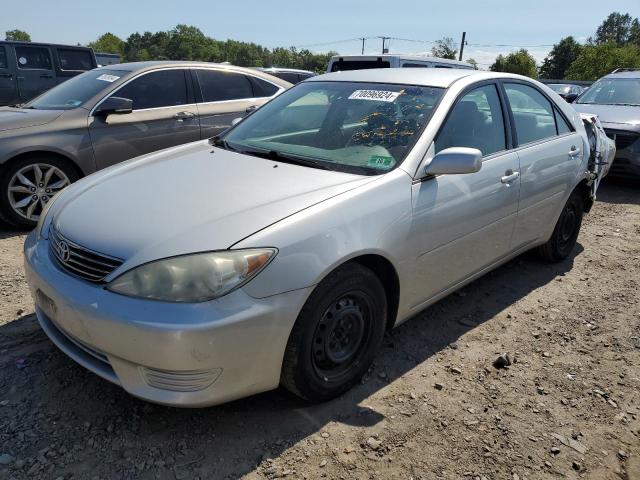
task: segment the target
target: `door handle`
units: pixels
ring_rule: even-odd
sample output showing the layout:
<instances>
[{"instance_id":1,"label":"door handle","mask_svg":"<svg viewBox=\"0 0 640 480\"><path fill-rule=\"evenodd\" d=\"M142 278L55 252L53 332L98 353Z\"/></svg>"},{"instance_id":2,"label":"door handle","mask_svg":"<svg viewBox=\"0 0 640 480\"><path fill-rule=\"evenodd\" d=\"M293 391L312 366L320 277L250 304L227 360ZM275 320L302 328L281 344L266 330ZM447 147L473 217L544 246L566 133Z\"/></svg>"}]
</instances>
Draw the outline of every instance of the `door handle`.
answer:
<instances>
[{"instance_id":1,"label":"door handle","mask_svg":"<svg viewBox=\"0 0 640 480\"><path fill-rule=\"evenodd\" d=\"M520 175L518 171L514 172L510 170L508 170L505 176L501 177L501 182L504 184L508 184L517 179Z\"/></svg>"},{"instance_id":2,"label":"door handle","mask_svg":"<svg viewBox=\"0 0 640 480\"><path fill-rule=\"evenodd\" d=\"M196 116L195 114L191 112L184 111L182 112L178 112L172 117L180 122L181 122L186 119L188 119L192 118Z\"/></svg>"},{"instance_id":3,"label":"door handle","mask_svg":"<svg viewBox=\"0 0 640 480\"><path fill-rule=\"evenodd\" d=\"M0 77L5 78L11 78L14 76L10 73L0 73Z\"/></svg>"},{"instance_id":4,"label":"door handle","mask_svg":"<svg viewBox=\"0 0 640 480\"><path fill-rule=\"evenodd\" d=\"M43 74L39 76L41 77L40 78L50 79L54 77L53 76L49 74Z\"/></svg>"},{"instance_id":5,"label":"door handle","mask_svg":"<svg viewBox=\"0 0 640 480\"><path fill-rule=\"evenodd\" d=\"M570 157L574 157L578 156L581 152L581 149L576 147L574 144L570 149L569 154Z\"/></svg>"},{"instance_id":6,"label":"door handle","mask_svg":"<svg viewBox=\"0 0 640 480\"><path fill-rule=\"evenodd\" d=\"M252 105L252 106L247 107L245 111L247 113L249 113L255 110L257 107L256 105Z\"/></svg>"}]
</instances>

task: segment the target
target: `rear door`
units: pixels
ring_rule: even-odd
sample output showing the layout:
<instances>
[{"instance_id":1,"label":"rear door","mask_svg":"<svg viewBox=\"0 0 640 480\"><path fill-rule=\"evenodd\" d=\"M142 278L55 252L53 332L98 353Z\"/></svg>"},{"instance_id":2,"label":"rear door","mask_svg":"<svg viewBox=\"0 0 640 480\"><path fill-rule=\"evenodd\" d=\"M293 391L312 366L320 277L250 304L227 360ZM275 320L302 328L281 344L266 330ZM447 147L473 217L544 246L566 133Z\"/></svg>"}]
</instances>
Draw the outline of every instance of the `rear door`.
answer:
<instances>
[{"instance_id":1,"label":"rear door","mask_svg":"<svg viewBox=\"0 0 640 480\"><path fill-rule=\"evenodd\" d=\"M571 189L584 154L582 138L543 92L528 83L508 81L503 83L506 98L510 107L515 133L516 150L520 161L520 173L521 183L519 207L513 242L516 247L522 247L542 239L551 232L568 193Z\"/></svg>"},{"instance_id":2,"label":"rear door","mask_svg":"<svg viewBox=\"0 0 640 480\"><path fill-rule=\"evenodd\" d=\"M186 78L187 70L174 68L148 72L141 74L110 94L110 96L129 98L133 101L133 112L128 114L113 114L106 117L89 116L89 129L93 145L97 168L100 169L127 159L162 149L198 140L200 139L200 128L192 91L187 85Z\"/></svg>"},{"instance_id":3,"label":"rear door","mask_svg":"<svg viewBox=\"0 0 640 480\"><path fill-rule=\"evenodd\" d=\"M10 105L18 101L15 70L14 64L10 62L9 50L7 46L0 45L0 106Z\"/></svg>"},{"instance_id":4,"label":"rear door","mask_svg":"<svg viewBox=\"0 0 640 480\"><path fill-rule=\"evenodd\" d=\"M17 83L20 99L24 102L28 101L56 85L56 77L50 48L45 46L17 45L15 47L17 74Z\"/></svg>"},{"instance_id":5,"label":"rear door","mask_svg":"<svg viewBox=\"0 0 640 480\"><path fill-rule=\"evenodd\" d=\"M263 104L280 91L280 87L263 79L228 70L216 69L193 69L192 71L198 104L201 132L201 138L210 138L220 133L230 127L234 119L244 117L254 109Z\"/></svg>"}]
</instances>

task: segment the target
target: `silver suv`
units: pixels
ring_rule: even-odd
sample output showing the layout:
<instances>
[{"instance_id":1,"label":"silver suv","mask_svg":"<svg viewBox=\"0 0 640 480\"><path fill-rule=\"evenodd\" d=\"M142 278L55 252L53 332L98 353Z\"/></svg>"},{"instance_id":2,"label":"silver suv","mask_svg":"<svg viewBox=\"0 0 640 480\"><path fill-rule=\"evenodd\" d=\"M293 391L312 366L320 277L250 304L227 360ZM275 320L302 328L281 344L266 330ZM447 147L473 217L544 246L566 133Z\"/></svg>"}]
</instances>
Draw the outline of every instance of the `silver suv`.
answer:
<instances>
[{"instance_id":1,"label":"silver suv","mask_svg":"<svg viewBox=\"0 0 640 480\"><path fill-rule=\"evenodd\" d=\"M608 136L616 141L617 154L611 168L611 175L640 176L640 69L619 69L597 81L572 104L578 112L597 114Z\"/></svg>"},{"instance_id":2,"label":"silver suv","mask_svg":"<svg viewBox=\"0 0 640 480\"><path fill-rule=\"evenodd\" d=\"M65 82L22 106L0 108L0 217L16 226L34 226L47 202L55 193L79 178L116 163L150 152L214 136L228 128L234 119L245 115L291 86L288 82L258 71L227 65L187 62L143 62L115 65L92 70Z\"/></svg>"}]
</instances>

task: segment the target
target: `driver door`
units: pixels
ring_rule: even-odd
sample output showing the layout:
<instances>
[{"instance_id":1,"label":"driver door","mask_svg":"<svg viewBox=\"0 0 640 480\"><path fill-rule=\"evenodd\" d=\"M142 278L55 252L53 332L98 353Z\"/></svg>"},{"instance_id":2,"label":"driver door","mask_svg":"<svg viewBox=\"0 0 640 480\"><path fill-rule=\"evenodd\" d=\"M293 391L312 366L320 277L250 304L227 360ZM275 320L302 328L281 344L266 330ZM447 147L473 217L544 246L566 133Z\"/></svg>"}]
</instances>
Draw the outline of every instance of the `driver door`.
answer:
<instances>
[{"instance_id":1,"label":"driver door","mask_svg":"<svg viewBox=\"0 0 640 480\"><path fill-rule=\"evenodd\" d=\"M482 272L509 254L517 213L519 189L519 161L516 153L508 149L509 142L506 134L504 109L495 84L488 83L462 94L452 109L431 148L430 156L450 147L475 147L483 152L482 169L476 173L440 175L423 178L412 186L413 219L410 246L416 259L409 294L412 308L449 293L467 279Z\"/></svg>"}]
</instances>

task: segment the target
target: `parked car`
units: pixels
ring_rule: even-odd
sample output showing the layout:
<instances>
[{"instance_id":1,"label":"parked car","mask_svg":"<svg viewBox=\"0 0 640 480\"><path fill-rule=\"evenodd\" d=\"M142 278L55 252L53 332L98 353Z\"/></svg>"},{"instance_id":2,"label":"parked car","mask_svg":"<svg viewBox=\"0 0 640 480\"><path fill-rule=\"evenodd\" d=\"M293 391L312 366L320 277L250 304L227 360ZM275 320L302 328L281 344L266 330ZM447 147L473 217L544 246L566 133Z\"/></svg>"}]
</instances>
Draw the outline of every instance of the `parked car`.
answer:
<instances>
[{"instance_id":1,"label":"parked car","mask_svg":"<svg viewBox=\"0 0 640 480\"><path fill-rule=\"evenodd\" d=\"M121 57L119 54L107 53L95 53L96 59L99 66L104 66L117 64L121 63Z\"/></svg>"},{"instance_id":2,"label":"parked car","mask_svg":"<svg viewBox=\"0 0 640 480\"><path fill-rule=\"evenodd\" d=\"M315 72L304 70L287 68L273 67L268 68L259 68L259 70L282 79L292 84L296 84L313 76L317 75Z\"/></svg>"},{"instance_id":3,"label":"parked car","mask_svg":"<svg viewBox=\"0 0 640 480\"><path fill-rule=\"evenodd\" d=\"M640 177L640 69L619 69L600 79L596 82L572 104L576 111L597 114L608 136L615 140L617 153L611 169L611 175Z\"/></svg>"},{"instance_id":4,"label":"parked car","mask_svg":"<svg viewBox=\"0 0 640 480\"><path fill-rule=\"evenodd\" d=\"M0 108L0 216L15 226L34 226L47 201L58 191L79 178L110 165L150 152L214 136L229 127L233 119L244 116L290 86L288 82L251 69L204 63L182 62L137 62L95 69L69 80L19 108Z\"/></svg>"},{"instance_id":5,"label":"parked car","mask_svg":"<svg viewBox=\"0 0 640 480\"><path fill-rule=\"evenodd\" d=\"M400 324L429 305L521 253L534 248L546 261L562 261L572 253L584 213L592 207L594 174L589 172L589 140L579 114L537 82L517 75L458 69L382 69L335 73L314 77L298 84L217 137L159 152L101 171L65 189L51 202L25 243L26 273L40 323L52 341L75 361L140 398L169 405L198 406L215 404L282 386L313 402L334 398L358 382L370 366L387 329ZM535 108L521 109L510 103L514 95L528 97Z\"/></svg>"},{"instance_id":6,"label":"parked car","mask_svg":"<svg viewBox=\"0 0 640 480\"><path fill-rule=\"evenodd\" d=\"M98 65L92 49L86 47L25 42L0 41L0 106L10 105L28 101L45 91L85 71L93 69Z\"/></svg>"},{"instance_id":7,"label":"parked car","mask_svg":"<svg viewBox=\"0 0 640 480\"><path fill-rule=\"evenodd\" d=\"M439 68L474 69L473 65L465 62L424 55L386 54L379 55L336 55L331 58L326 72L345 71L363 69L394 68Z\"/></svg>"},{"instance_id":8,"label":"parked car","mask_svg":"<svg viewBox=\"0 0 640 480\"><path fill-rule=\"evenodd\" d=\"M562 83L560 84L548 84L548 86L569 103L571 103L585 90L581 86L573 84Z\"/></svg>"}]
</instances>

